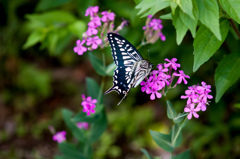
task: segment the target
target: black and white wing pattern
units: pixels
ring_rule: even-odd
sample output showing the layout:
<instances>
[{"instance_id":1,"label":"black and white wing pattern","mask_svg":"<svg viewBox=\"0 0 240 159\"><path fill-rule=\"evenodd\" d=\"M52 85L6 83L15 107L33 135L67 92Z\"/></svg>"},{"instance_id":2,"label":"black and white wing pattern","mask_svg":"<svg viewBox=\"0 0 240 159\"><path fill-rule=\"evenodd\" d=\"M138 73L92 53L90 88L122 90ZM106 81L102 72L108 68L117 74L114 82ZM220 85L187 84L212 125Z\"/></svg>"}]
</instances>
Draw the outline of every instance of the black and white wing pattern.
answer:
<instances>
[{"instance_id":1,"label":"black and white wing pattern","mask_svg":"<svg viewBox=\"0 0 240 159\"><path fill-rule=\"evenodd\" d=\"M146 60L144 60L140 54L134 46L124 38L121 36L117 34L113 33L108 33L108 40L110 44L114 61L117 66L117 67L114 72L113 79L113 86L108 90L104 93L106 94L112 91L115 91L119 93L117 94L124 94L124 96L118 105L120 104L132 87L136 87L149 73L152 67L152 65Z\"/></svg>"}]
</instances>

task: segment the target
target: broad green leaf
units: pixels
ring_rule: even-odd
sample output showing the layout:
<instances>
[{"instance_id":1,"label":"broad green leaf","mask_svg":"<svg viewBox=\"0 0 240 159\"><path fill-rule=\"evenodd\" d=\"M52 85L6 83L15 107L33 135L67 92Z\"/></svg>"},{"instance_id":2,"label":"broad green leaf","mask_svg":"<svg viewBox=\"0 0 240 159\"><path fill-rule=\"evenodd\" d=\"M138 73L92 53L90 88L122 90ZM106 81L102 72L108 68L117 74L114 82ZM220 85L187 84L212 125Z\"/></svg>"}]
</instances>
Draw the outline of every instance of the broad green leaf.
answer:
<instances>
[{"instance_id":1,"label":"broad green leaf","mask_svg":"<svg viewBox=\"0 0 240 159\"><path fill-rule=\"evenodd\" d=\"M104 76L106 75L105 72L106 69L104 65L103 66L103 61L97 57L92 53L90 51L89 56L89 58L91 63L95 70L99 75Z\"/></svg>"},{"instance_id":2,"label":"broad green leaf","mask_svg":"<svg viewBox=\"0 0 240 159\"><path fill-rule=\"evenodd\" d=\"M149 16L147 15L153 15L159 11L170 6L170 0L144 0L134 8L139 9L141 10L138 13L138 15L143 14L143 12L147 12L141 17Z\"/></svg>"},{"instance_id":3,"label":"broad green leaf","mask_svg":"<svg viewBox=\"0 0 240 159\"><path fill-rule=\"evenodd\" d=\"M142 148L140 149L148 158L149 159L153 159L149 153L147 152L148 151Z\"/></svg>"},{"instance_id":4,"label":"broad green leaf","mask_svg":"<svg viewBox=\"0 0 240 159\"><path fill-rule=\"evenodd\" d=\"M219 48L222 44L226 37L229 30L229 24L227 18L220 23L220 30L222 38L222 40L220 41L216 38L212 32L205 26L201 25L197 32L196 37L194 40L193 47L194 45L194 63L193 70L194 72L214 54Z\"/></svg>"},{"instance_id":5,"label":"broad green leaf","mask_svg":"<svg viewBox=\"0 0 240 159\"><path fill-rule=\"evenodd\" d=\"M199 19L201 22L203 24L211 30L213 34L217 37L218 40L221 40L220 28L219 27L219 9L218 5L217 0L197 0L199 11Z\"/></svg>"},{"instance_id":6,"label":"broad green leaf","mask_svg":"<svg viewBox=\"0 0 240 159\"><path fill-rule=\"evenodd\" d=\"M76 140L82 141L80 142L84 142L86 141L86 137L83 131L84 130L82 130L77 127L75 122L73 122L71 118L72 118L73 112L67 109L62 109L62 113L64 121L67 126L71 131L74 137L78 139Z\"/></svg>"},{"instance_id":7,"label":"broad green leaf","mask_svg":"<svg viewBox=\"0 0 240 159\"><path fill-rule=\"evenodd\" d=\"M232 53L223 58L216 69L215 76L216 94L216 96L215 101L218 102L227 89L231 86L239 79L240 75L239 71L240 67L240 54L239 52L237 53Z\"/></svg>"},{"instance_id":8,"label":"broad green leaf","mask_svg":"<svg viewBox=\"0 0 240 159\"><path fill-rule=\"evenodd\" d=\"M171 20L172 18L172 14L170 13L168 14L167 14L160 16L160 20L161 19Z\"/></svg>"},{"instance_id":9,"label":"broad green leaf","mask_svg":"<svg viewBox=\"0 0 240 159\"><path fill-rule=\"evenodd\" d=\"M109 64L106 69L106 75L111 76L113 76L114 70L116 69L116 65L113 61L113 63Z\"/></svg>"},{"instance_id":10,"label":"broad green leaf","mask_svg":"<svg viewBox=\"0 0 240 159\"><path fill-rule=\"evenodd\" d=\"M175 11L178 6L178 5L175 0L174 0L172 1L171 1L170 6L171 8L171 12L173 16L175 13Z\"/></svg>"},{"instance_id":11,"label":"broad green leaf","mask_svg":"<svg viewBox=\"0 0 240 159\"><path fill-rule=\"evenodd\" d=\"M180 154L176 155L173 159L190 159L190 150L187 150L185 151Z\"/></svg>"},{"instance_id":12,"label":"broad green leaf","mask_svg":"<svg viewBox=\"0 0 240 159\"><path fill-rule=\"evenodd\" d=\"M94 99L97 99L97 105L101 104L103 101L103 94L101 89L100 88L98 84L95 80L91 78L88 78L86 79L87 87L88 96L91 96L93 100Z\"/></svg>"},{"instance_id":13,"label":"broad green leaf","mask_svg":"<svg viewBox=\"0 0 240 159\"><path fill-rule=\"evenodd\" d=\"M171 136L169 135L164 134L154 131L150 130L150 133L153 139L157 144L158 145L163 149L169 152L171 152L175 149L174 148L171 144Z\"/></svg>"},{"instance_id":14,"label":"broad green leaf","mask_svg":"<svg viewBox=\"0 0 240 159\"><path fill-rule=\"evenodd\" d=\"M227 13L230 17L240 24L240 1L238 0L219 0L220 3L222 7Z\"/></svg>"},{"instance_id":15,"label":"broad green leaf","mask_svg":"<svg viewBox=\"0 0 240 159\"><path fill-rule=\"evenodd\" d=\"M41 14L27 14L26 17L28 19L32 22L34 23L38 23L39 25L39 27L43 27L51 25L54 25L56 27L60 27L62 26L61 23L70 23L76 21L76 19L73 15L68 12L62 11L58 11L59 10L55 11L45 12Z\"/></svg>"},{"instance_id":16,"label":"broad green leaf","mask_svg":"<svg viewBox=\"0 0 240 159\"><path fill-rule=\"evenodd\" d=\"M177 116L177 113L173 107L171 102L168 100L167 101L167 115L169 119L173 119L174 118Z\"/></svg>"},{"instance_id":17,"label":"broad green leaf","mask_svg":"<svg viewBox=\"0 0 240 159\"><path fill-rule=\"evenodd\" d=\"M100 119L95 122L94 123L92 126L91 130L90 141L90 142L94 142L98 140L104 132L106 130L107 126L107 120L106 115L104 110L102 110L101 114Z\"/></svg>"},{"instance_id":18,"label":"broad green leaf","mask_svg":"<svg viewBox=\"0 0 240 159\"><path fill-rule=\"evenodd\" d=\"M187 27L184 23L180 17L180 9L178 8L176 8L175 12L172 16L172 18L173 24L176 30L177 43L179 46L182 41L184 37L187 32L188 28Z\"/></svg>"},{"instance_id":19,"label":"broad green leaf","mask_svg":"<svg viewBox=\"0 0 240 159\"><path fill-rule=\"evenodd\" d=\"M184 13L186 14L194 20L195 18L195 16L193 14L193 7L192 0L176 0L176 1L178 5L181 9L183 12Z\"/></svg>"},{"instance_id":20,"label":"broad green leaf","mask_svg":"<svg viewBox=\"0 0 240 159\"><path fill-rule=\"evenodd\" d=\"M69 25L68 28L70 31L72 33L78 37L81 38L83 33L86 31L86 23L85 22L81 20L78 20L74 22Z\"/></svg>"},{"instance_id":21,"label":"broad green leaf","mask_svg":"<svg viewBox=\"0 0 240 159\"><path fill-rule=\"evenodd\" d=\"M198 12L198 8L197 4L195 0L193 0L193 17L195 18L191 18L188 14L181 10L180 11L180 17L182 20L182 21L185 25L190 31L193 37L195 37L197 24L198 22L199 13Z\"/></svg>"},{"instance_id":22,"label":"broad green leaf","mask_svg":"<svg viewBox=\"0 0 240 159\"><path fill-rule=\"evenodd\" d=\"M98 114L95 113L89 116L87 116L85 112L81 112L77 114L72 118L72 121L77 122L84 122L93 123L100 119L100 116L102 115Z\"/></svg>"},{"instance_id":23,"label":"broad green leaf","mask_svg":"<svg viewBox=\"0 0 240 159\"><path fill-rule=\"evenodd\" d=\"M66 142L61 142L63 143L58 144L58 146L61 152L63 153L65 158L70 159L79 159L79 158L83 159L87 159L76 146L76 145L71 144Z\"/></svg>"},{"instance_id":24,"label":"broad green leaf","mask_svg":"<svg viewBox=\"0 0 240 159\"><path fill-rule=\"evenodd\" d=\"M41 42L43 38L44 38L46 34L45 33L42 29L36 29L29 35L27 40L23 46L23 49L26 49L38 43L39 42Z\"/></svg>"},{"instance_id":25,"label":"broad green leaf","mask_svg":"<svg viewBox=\"0 0 240 159\"><path fill-rule=\"evenodd\" d=\"M171 144L173 147L177 147L181 144L182 140L182 134L181 127L179 127L179 126L175 124L175 125L172 126L172 129L170 134L171 136Z\"/></svg>"},{"instance_id":26,"label":"broad green leaf","mask_svg":"<svg viewBox=\"0 0 240 159\"><path fill-rule=\"evenodd\" d=\"M188 113L179 113L177 117L173 118L173 122L175 123L179 123L184 119L187 114Z\"/></svg>"},{"instance_id":27,"label":"broad green leaf","mask_svg":"<svg viewBox=\"0 0 240 159\"><path fill-rule=\"evenodd\" d=\"M72 0L56 0L58 1L52 0L54 1L50 0L41 0L38 4L36 8L37 11L42 11L53 8L60 6Z\"/></svg>"}]
</instances>

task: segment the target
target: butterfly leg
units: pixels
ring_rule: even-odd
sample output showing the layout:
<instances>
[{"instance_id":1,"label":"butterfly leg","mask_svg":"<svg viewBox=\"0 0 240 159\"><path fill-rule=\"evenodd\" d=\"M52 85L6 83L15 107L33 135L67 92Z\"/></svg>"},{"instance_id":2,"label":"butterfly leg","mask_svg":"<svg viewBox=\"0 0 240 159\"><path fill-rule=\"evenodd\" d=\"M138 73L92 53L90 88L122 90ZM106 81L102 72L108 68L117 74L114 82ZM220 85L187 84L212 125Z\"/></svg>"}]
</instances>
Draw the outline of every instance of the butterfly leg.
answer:
<instances>
[{"instance_id":1,"label":"butterfly leg","mask_svg":"<svg viewBox=\"0 0 240 159\"><path fill-rule=\"evenodd\" d=\"M126 92L124 96L121 100L117 105L119 105L123 100L124 99L125 99L128 93Z\"/></svg>"}]
</instances>

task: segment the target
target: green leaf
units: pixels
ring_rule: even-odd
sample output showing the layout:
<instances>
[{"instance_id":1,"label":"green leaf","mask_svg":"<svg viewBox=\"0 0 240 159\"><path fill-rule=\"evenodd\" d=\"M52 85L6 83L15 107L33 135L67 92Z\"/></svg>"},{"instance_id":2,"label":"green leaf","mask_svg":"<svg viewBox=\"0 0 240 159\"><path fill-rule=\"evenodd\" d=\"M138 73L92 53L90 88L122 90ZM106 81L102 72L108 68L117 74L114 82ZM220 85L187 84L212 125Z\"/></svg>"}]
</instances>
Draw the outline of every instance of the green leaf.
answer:
<instances>
[{"instance_id":1,"label":"green leaf","mask_svg":"<svg viewBox=\"0 0 240 159\"><path fill-rule=\"evenodd\" d=\"M160 19L172 20L172 14L170 13L168 14L167 14L160 16Z\"/></svg>"},{"instance_id":2,"label":"green leaf","mask_svg":"<svg viewBox=\"0 0 240 159\"><path fill-rule=\"evenodd\" d=\"M82 141L80 142L84 142L86 141L86 137L83 131L84 130L79 129L76 125L76 123L71 120L71 118L73 114L73 112L67 109L62 109L62 113L64 121L67 126L71 131L74 137L78 139L76 140Z\"/></svg>"},{"instance_id":3,"label":"green leaf","mask_svg":"<svg viewBox=\"0 0 240 159\"><path fill-rule=\"evenodd\" d=\"M175 11L178 6L178 5L175 0L173 0L170 5L171 9L172 16L173 15L175 14Z\"/></svg>"},{"instance_id":4,"label":"green leaf","mask_svg":"<svg viewBox=\"0 0 240 159\"><path fill-rule=\"evenodd\" d=\"M45 32L41 29L36 29L29 35L27 40L23 46L23 49L26 49L38 43L39 42L41 42L45 35Z\"/></svg>"},{"instance_id":5,"label":"green leaf","mask_svg":"<svg viewBox=\"0 0 240 159\"><path fill-rule=\"evenodd\" d=\"M103 61L98 58L92 53L90 51L89 56L89 58L91 63L93 66L95 70L99 75L103 76L107 75L105 73L105 66L103 65Z\"/></svg>"},{"instance_id":6,"label":"green leaf","mask_svg":"<svg viewBox=\"0 0 240 159\"><path fill-rule=\"evenodd\" d=\"M175 156L174 159L190 159L190 150L187 150L185 151L180 154Z\"/></svg>"},{"instance_id":7,"label":"green leaf","mask_svg":"<svg viewBox=\"0 0 240 159\"><path fill-rule=\"evenodd\" d=\"M227 13L230 17L240 24L240 1L238 0L219 0L220 3L222 7Z\"/></svg>"},{"instance_id":8,"label":"green leaf","mask_svg":"<svg viewBox=\"0 0 240 159\"><path fill-rule=\"evenodd\" d=\"M193 7L192 0L179 0L175 1L177 2L179 7L180 7L184 14L185 13L186 14L194 20L195 18L193 14Z\"/></svg>"},{"instance_id":9,"label":"green leaf","mask_svg":"<svg viewBox=\"0 0 240 159\"><path fill-rule=\"evenodd\" d=\"M87 84L87 88L88 96L91 96L93 100L94 99L95 99L99 100L97 101L97 105L102 103L103 101L103 95L102 91L99 86L97 82L93 79L88 77L86 80Z\"/></svg>"},{"instance_id":10,"label":"green leaf","mask_svg":"<svg viewBox=\"0 0 240 159\"><path fill-rule=\"evenodd\" d=\"M147 12L141 17L149 16L147 15L153 15L159 11L170 6L170 0L144 0L134 8L139 9L141 10L138 13L138 15L143 14L143 12Z\"/></svg>"},{"instance_id":11,"label":"green leaf","mask_svg":"<svg viewBox=\"0 0 240 159\"><path fill-rule=\"evenodd\" d=\"M223 40L219 41L208 28L202 25L198 30L197 33L196 37L194 40L193 47L194 45L194 63L193 70L194 72L214 54L218 49L221 45L225 39L229 30L229 24L227 18L220 23L220 30L222 38L222 39Z\"/></svg>"},{"instance_id":12,"label":"green leaf","mask_svg":"<svg viewBox=\"0 0 240 159\"><path fill-rule=\"evenodd\" d=\"M182 41L188 29L190 30L193 37L195 37L196 32L196 28L198 20L198 10L197 5L195 1L193 1L193 5L194 11L193 9L194 20L187 14L183 12L183 11L179 9L179 7L176 8L175 14L171 15L173 16L173 24L176 29L177 35L177 44L179 45Z\"/></svg>"},{"instance_id":13,"label":"green leaf","mask_svg":"<svg viewBox=\"0 0 240 159\"><path fill-rule=\"evenodd\" d=\"M148 151L142 148L140 149L148 158L149 159L153 159L149 153L147 152Z\"/></svg>"},{"instance_id":14,"label":"green leaf","mask_svg":"<svg viewBox=\"0 0 240 159\"><path fill-rule=\"evenodd\" d=\"M98 120L99 120L101 115L100 114L96 114L96 113L92 115L88 116L88 114L87 116L85 112L81 112L77 114L72 118L72 121L77 122L84 122L93 123Z\"/></svg>"},{"instance_id":15,"label":"green leaf","mask_svg":"<svg viewBox=\"0 0 240 159\"><path fill-rule=\"evenodd\" d=\"M174 27L176 28L177 43L179 46L182 41L184 37L187 32L188 28L186 27L184 23L180 17L180 12L181 12L179 8L176 8L175 12L176 13L172 15L172 19Z\"/></svg>"},{"instance_id":16,"label":"green leaf","mask_svg":"<svg viewBox=\"0 0 240 159\"><path fill-rule=\"evenodd\" d=\"M158 145L163 149L169 152L171 152L175 149L174 148L171 144L171 136L169 135L164 134L154 131L150 130L150 133L153 139L157 144Z\"/></svg>"},{"instance_id":17,"label":"green leaf","mask_svg":"<svg viewBox=\"0 0 240 159\"><path fill-rule=\"evenodd\" d=\"M86 24L85 22L81 20L78 20L74 22L69 25L68 28L70 31L72 33L77 36L77 37L82 38L82 34L86 31Z\"/></svg>"},{"instance_id":18,"label":"green leaf","mask_svg":"<svg viewBox=\"0 0 240 159\"><path fill-rule=\"evenodd\" d=\"M79 159L79 158L83 159L87 159L76 146L76 145L71 144L66 142L61 142L63 143L58 144L58 146L61 152L63 153L65 158L70 159Z\"/></svg>"},{"instance_id":19,"label":"green leaf","mask_svg":"<svg viewBox=\"0 0 240 159\"><path fill-rule=\"evenodd\" d=\"M179 113L177 117L173 118L173 122L175 123L179 123L184 119L187 114L188 113Z\"/></svg>"},{"instance_id":20,"label":"green leaf","mask_svg":"<svg viewBox=\"0 0 240 159\"><path fill-rule=\"evenodd\" d=\"M59 0L55 1L47 0L41 0L38 4L36 8L37 11L42 11L57 7L62 5L72 0Z\"/></svg>"},{"instance_id":21,"label":"green leaf","mask_svg":"<svg viewBox=\"0 0 240 159\"><path fill-rule=\"evenodd\" d=\"M220 28L219 27L219 9L218 5L217 0L197 0L199 11L199 19L201 22L203 24L211 30L213 34L217 37L218 40L221 40Z\"/></svg>"},{"instance_id":22,"label":"green leaf","mask_svg":"<svg viewBox=\"0 0 240 159\"><path fill-rule=\"evenodd\" d=\"M173 119L174 118L177 116L177 113L173 107L171 102L168 100L167 101L167 115L169 119Z\"/></svg>"},{"instance_id":23,"label":"green leaf","mask_svg":"<svg viewBox=\"0 0 240 159\"><path fill-rule=\"evenodd\" d=\"M113 76L114 71L116 68L117 67L115 63L114 62L110 64L109 64L106 69L106 75L111 76Z\"/></svg>"},{"instance_id":24,"label":"green leaf","mask_svg":"<svg viewBox=\"0 0 240 159\"><path fill-rule=\"evenodd\" d=\"M98 120L92 125L90 138L90 142L94 142L98 140L104 132L106 130L107 126L107 120L106 115L104 111L103 109L100 115L101 115L99 119L100 120Z\"/></svg>"},{"instance_id":25,"label":"green leaf","mask_svg":"<svg viewBox=\"0 0 240 159\"><path fill-rule=\"evenodd\" d=\"M232 53L223 58L216 69L215 76L216 94L216 96L215 101L218 102L227 89L231 86L239 79L240 75L239 71L240 65L240 54L239 52L237 53Z\"/></svg>"},{"instance_id":26,"label":"green leaf","mask_svg":"<svg viewBox=\"0 0 240 159\"><path fill-rule=\"evenodd\" d=\"M34 23L38 23L39 25L39 27L44 27L48 26L53 25L56 27L60 27L62 26L61 23L70 23L76 21L76 19L71 13L63 11L58 10L56 11L45 12L41 14L27 14L26 17L28 19L32 22Z\"/></svg>"},{"instance_id":27,"label":"green leaf","mask_svg":"<svg viewBox=\"0 0 240 159\"><path fill-rule=\"evenodd\" d=\"M181 127L179 127L179 126L175 124L175 125L172 126L172 129L170 134L171 136L171 144L173 147L177 147L181 144L182 140L182 134Z\"/></svg>"}]
</instances>

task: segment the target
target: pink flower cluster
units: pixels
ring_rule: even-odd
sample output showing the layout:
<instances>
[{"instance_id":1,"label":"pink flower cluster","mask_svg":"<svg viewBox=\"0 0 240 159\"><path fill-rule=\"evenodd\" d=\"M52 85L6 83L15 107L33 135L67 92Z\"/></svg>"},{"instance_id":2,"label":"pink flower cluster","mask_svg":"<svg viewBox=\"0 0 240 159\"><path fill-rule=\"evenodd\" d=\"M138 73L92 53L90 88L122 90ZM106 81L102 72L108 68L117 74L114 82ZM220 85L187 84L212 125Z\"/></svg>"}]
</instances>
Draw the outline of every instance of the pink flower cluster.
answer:
<instances>
[{"instance_id":1,"label":"pink flower cluster","mask_svg":"<svg viewBox=\"0 0 240 159\"><path fill-rule=\"evenodd\" d=\"M72 49L79 55L81 55L88 50L93 50L98 48L99 45L102 49L106 44L107 40L106 36L108 32L115 32L115 33L122 29L127 23L127 21L125 20L118 26L116 30L112 30L114 29L114 23L115 15L113 12L105 11L98 13L99 9L99 7L97 6L90 6L86 11L85 16L90 16L90 21L88 24L88 28L86 32L84 33L83 34L83 38L81 42L81 40L77 40L76 43L77 46ZM85 42L88 47L88 48L84 46Z\"/></svg>"},{"instance_id":2,"label":"pink flower cluster","mask_svg":"<svg viewBox=\"0 0 240 159\"><path fill-rule=\"evenodd\" d=\"M53 140L59 142L57 143L61 143L66 140L66 131L60 131L62 132L58 132L53 136Z\"/></svg>"},{"instance_id":3,"label":"pink flower cluster","mask_svg":"<svg viewBox=\"0 0 240 159\"><path fill-rule=\"evenodd\" d=\"M88 116L92 114L90 113L95 113L95 109L97 101L96 99L92 99L92 97L90 97L90 96L86 98L85 95L82 95L82 99L83 99L82 103L81 103L83 107L83 112L86 112Z\"/></svg>"},{"instance_id":4,"label":"pink flower cluster","mask_svg":"<svg viewBox=\"0 0 240 159\"><path fill-rule=\"evenodd\" d=\"M152 18L154 19L151 18L154 16L150 15L148 17L147 15L146 26L143 27L144 33L145 38L146 36L146 43L155 43L159 38L163 41L167 40L165 39L167 38L163 35L162 30L163 28L162 21L159 19Z\"/></svg>"},{"instance_id":5,"label":"pink flower cluster","mask_svg":"<svg viewBox=\"0 0 240 159\"><path fill-rule=\"evenodd\" d=\"M208 94L211 92L211 85L206 85L206 83L205 82L201 82L201 85L203 86L195 85L188 87L188 91L187 89L185 92L186 95L182 95L181 98L182 99L187 99L187 104L185 108L184 107L184 112L185 112L189 113L187 117L190 121L191 117L192 119L192 115L196 118L200 117L199 116L196 112L200 111L205 111L207 106L209 102L208 99L212 99L213 97L214 96Z\"/></svg>"},{"instance_id":6,"label":"pink flower cluster","mask_svg":"<svg viewBox=\"0 0 240 159\"><path fill-rule=\"evenodd\" d=\"M79 122L76 124L78 128L83 129L88 129L89 128L89 124L86 122Z\"/></svg>"},{"instance_id":7,"label":"pink flower cluster","mask_svg":"<svg viewBox=\"0 0 240 159\"><path fill-rule=\"evenodd\" d=\"M172 60L166 59L164 60L168 62L166 63L157 65L158 70L152 70L154 71L150 72L150 76L146 81L142 81L141 83L142 89L141 87L142 92L146 92L147 94L151 94L150 97L151 100L154 100L157 96L157 98L161 98L164 93L165 93L165 89L166 87L171 88L171 85L173 81L176 76L179 78L173 87L176 87L176 85L181 83L184 82L184 84L187 84L187 82L186 78L190 78L187 74L186 76L182 70L179 70L179 73L177 73L177 69L180 68L180 64L176 63L177 59L175 58L170 59Z\"/></svg>"}]
</instances>

